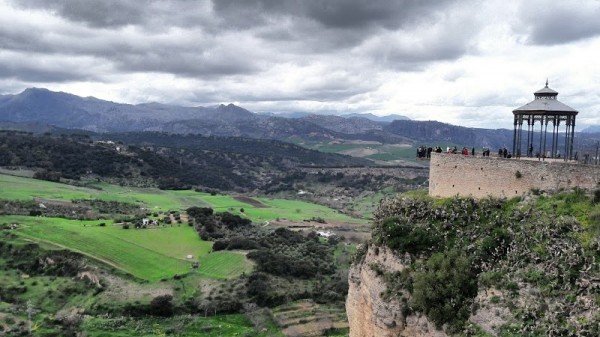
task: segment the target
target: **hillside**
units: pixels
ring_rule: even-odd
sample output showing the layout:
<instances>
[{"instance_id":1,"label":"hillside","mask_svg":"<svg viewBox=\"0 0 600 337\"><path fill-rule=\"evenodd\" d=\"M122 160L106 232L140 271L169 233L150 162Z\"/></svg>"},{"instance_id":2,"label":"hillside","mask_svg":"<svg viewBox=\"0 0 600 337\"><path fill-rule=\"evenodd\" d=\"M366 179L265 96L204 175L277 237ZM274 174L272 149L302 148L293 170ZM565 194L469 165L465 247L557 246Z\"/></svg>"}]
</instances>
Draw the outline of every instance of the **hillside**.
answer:
<instances>
[{"instance_id":1,"label":"hillside","mask_svg":"<svg viewBox=\"0 0 600 337\"><path fill-rule=\"evenodd\" d=\"M309 150L292 144L273 141L238 138L222 138L191 136L173 136L155 133L117 134L101 136L107 141L94 141L87 135L81 136L75 135L69 136L35 135L13 132L0 132L0 166L24 167L37 170L40 178L54 180L62 178L79 180L85 177L99 177L116 179L126 184L136 184L160 186L164 188L205 187L227 190L256 188L267 181L267 174L283 174L298 166L362 166L370 162L361 159Z\"/></svg>"},{"instance_id":2,"label":"hillside","mask_svg":"<svg viewBox=\"0 0 600 337\"><path fill-rule=\"evenodd\" d=\"M463 144L468 147L487 147L495 149L505 146L512 146L513 130L501 129L496 130L486 129L469 128L433 121L422 121L398 120L392 122L384 127L384 130L390 133L401 135L428 144L434 144L437 142L449 142L459 144Z\"/></svg>"},{"instance_id":3,"label":"hillside","mask_svg":"<svg viewBox=\"0 0 600 337\"><path fill-rule=\"evenodd\" d=\"M350 324L350 336L441 336L456 335L489 336L597 336L600 332L600 267L596 261L600 258L600 208L596 193L590 197L580 190L562 192L555 195L529 195L523 199L502 200L490 199L440 199L399 197L382 201L375 216L371 243L360 250L349 274L350 288L346 306Z\"/></svg>"},{"instance_id":4,"label":"hillside","mask_svg":"<svg viewBox=\"0 0 600 337\"><path fill-rule=\"evenodd\" d=\"M346 273L354 246L343 241L354 237L365 227L366 221L348 217L332 209L302 201L204 193L192 191L166 191L153 188L134 188L103 183L91 183L84 187L0 174L0 259L0 336L26 336L30 318L35 336L79 336L82 332L89 336L127 336L134 330L142 335L215 336L283 336L281 330L338 336L348 333L343 304L347 288ZM317 230L332 233L327 238L317 235Z\"/></svg>"}]
</instances>

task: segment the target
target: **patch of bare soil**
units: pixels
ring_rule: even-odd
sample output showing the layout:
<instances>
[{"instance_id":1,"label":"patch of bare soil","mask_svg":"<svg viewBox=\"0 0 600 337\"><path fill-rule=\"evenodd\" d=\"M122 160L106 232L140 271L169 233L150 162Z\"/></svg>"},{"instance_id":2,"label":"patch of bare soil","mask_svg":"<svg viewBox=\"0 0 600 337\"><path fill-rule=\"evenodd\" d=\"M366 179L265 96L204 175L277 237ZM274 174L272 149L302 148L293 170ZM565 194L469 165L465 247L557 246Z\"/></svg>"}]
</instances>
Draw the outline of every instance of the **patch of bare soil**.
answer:
<instances>
[{"instance_id":1,"label":"patch of bare soil","mask_svg":"<svg viewBox=\"0 0 600 337\"><path fill-rule=\"evenodd\" d=\"M45 205L64 206L72 206L74 205L72 201L62 200L50 199L46 199L37 197L33 197L34 202L39 203L37 204L41 203Z\"/></svg>"},{"instance_id":2,"label":"patch of bare soil","mask_svg":"<svg viewBox=\"0 0 600 337\"><path fill-rule=\"evenodd\" d=\"M338 308L334 308L317 304L310 300L299 302L277 309L273 314L275 320L282 329L283 333L288 337L313 336L323 336L326 331L333 328L347 328L348 325L344 309Z\"/></svg>"},{"instance_id":3,"label":"patch of bare soil","mask_svg":"<svg viewBox=\"0 0 600 337\"><path fill-rule=\"evenodd\" d=\"M322 223L313 221L292 221L285 219L281 219L276 221L270 221L268 225L276 227L284 227L292 230L317 231L330 232L338 236L340 236L352 242L363 242L370 239L370 235L371 229L369 224L351 224L340 222L330 221L326 223Z\"/></svg>"},{"instance_id":4,"label":"patch of bare soil","mask_svg":"<svg viewBox=\"0 0 600 337\"><path fill-rule=\"evenodd\" d=\"M119 301L139 299L152 298L163 295L173 295L173 289L168 283L158 283L150 285L146 284L138 284L132 281L126 280L117 276L105 273L103 273L102 278L106 285L106 290L100 294L106 301L114 301L121 302Z\"/></svg>"},{"instance_id":5,"label":"patch of bare soil","mask_svg":"<svg viewBox=\"0 0 600 337\"><path fill-rule=\"evenodd\" d=\"M342 154L349 155L355 157L366 157L375 154L377 154L379 151L375 149L371 148L355 148L357 149L352 149L339 152Z\"/></svg>"},{"instance_id":6,"label":"patch of bare soil","mask_svg":"<svg viewBox=\"0 0 600 337\"><path fill-rule=\"evenodd\" d=\"M266 205L255 199L249 197L243 196L235 196L234 198L235 200L249 204L257 208L270 208L270 207Z\"/></svg>"}]
</instances>

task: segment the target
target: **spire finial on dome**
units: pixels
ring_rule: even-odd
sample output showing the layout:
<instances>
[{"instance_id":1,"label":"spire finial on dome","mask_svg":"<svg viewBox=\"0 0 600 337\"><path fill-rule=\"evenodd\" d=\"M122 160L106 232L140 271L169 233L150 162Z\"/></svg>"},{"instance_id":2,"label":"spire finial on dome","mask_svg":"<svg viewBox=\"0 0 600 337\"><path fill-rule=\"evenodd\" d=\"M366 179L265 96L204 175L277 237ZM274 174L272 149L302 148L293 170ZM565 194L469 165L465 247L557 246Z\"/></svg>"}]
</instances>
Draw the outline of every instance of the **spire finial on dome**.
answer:
<instances>
[{"instance_id":1,"label":"spire finial on dome","mask_svg":"<svg viewBox=\"0 0 600 337\"><path fill-rule=\"evenodd\" d=\"M547 78L545 86L547 89L548 85L548 78Z\"/></svg>"}]
</instances>

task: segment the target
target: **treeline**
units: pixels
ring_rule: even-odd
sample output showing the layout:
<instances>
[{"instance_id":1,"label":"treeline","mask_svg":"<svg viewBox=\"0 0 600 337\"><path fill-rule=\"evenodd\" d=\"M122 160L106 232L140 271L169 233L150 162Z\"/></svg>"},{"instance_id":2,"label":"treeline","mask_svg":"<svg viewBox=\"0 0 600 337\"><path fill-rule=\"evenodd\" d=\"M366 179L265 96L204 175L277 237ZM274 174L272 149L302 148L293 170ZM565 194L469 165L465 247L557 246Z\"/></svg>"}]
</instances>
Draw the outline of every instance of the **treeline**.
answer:
<instances>
[{"instance_id":1,"label":"treeline","mask_svg":"<svg viewBox=\"0 0 600 337\"><path fill-rule=\"evenodd\" d=\"M371 166L371 161L344 155L329 153L325 153L314 150L307 149L297 145L276 140L235 137L223 137L192 135L182 135L159 132L131 132L127 133L106 134L102 135L102 139L120 141L125 143L145 146L152 145L161 147L189 149L196 153L199 151L206 152L227 153L234 156L239 156L245 159L257 157L263 162L267 162L271 165L278 167L287 164L310 166L339 167L348 166Z\"/></svg>"},{"instance_id":2,"label":"treeline","mask_svg":"<svg viewBox=\"0 0 600 337\"><path fill-rule=\"evenodd\" d=\"M259 178L266 172L270 174L286 174L297 165L357 165L364 162L359 159L309 150L290 144L274 141L255 140L239 138L225 138L190 136L173 136L161 133L148 133L120 134L121 139L114 138L116 142L96 141L88 135L35 135L28 133L9 131L2 131L0 135L0 166L26 167L36 169L35 178L59 182L61 178L78 180L85 176L116 178L123 184L150 184L165 189L208 188L222 190L237 190L244 191L260 188L261 182ZM130 141L137 145L126 145Z\"/></svg>"}]
</instances>

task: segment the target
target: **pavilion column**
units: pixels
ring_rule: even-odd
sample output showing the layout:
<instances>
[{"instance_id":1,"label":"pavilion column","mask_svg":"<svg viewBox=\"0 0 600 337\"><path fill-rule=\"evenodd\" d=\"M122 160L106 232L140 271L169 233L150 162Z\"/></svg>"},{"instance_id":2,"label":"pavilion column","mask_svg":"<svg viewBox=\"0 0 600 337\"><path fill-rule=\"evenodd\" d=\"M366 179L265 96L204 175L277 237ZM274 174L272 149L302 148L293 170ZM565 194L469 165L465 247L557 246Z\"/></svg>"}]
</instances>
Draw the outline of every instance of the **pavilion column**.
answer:
<instances>
[{"instance_id":1,"label":"pavilion column","mask_svg":"<svg viewBox=\"0 0 600 337\"><path fill-rule=\"evenodd\" d=\"M568 158L569 141L570 131L570 116L567 116L566 122L565 137L565 159Z\"/></svg>"},{"instance_id":2,"label":"pavilion column","mask_svg":"<svg viewBox=\"0 0 600 337\"><path fill-rule=\"evenodd\" d=\"M522 140L523 122L523 116L521 115L520 114L519 119L518 144L517 152L515 154L519 159L522 154Z\"/></svg>"},{"instance_id":3,"label":"pavilion column","mask_svg":"<svg viewBox=\"0 0 600 337\"><path fill-rule=\"evenodd\" d=\"M571 116L572 118L571 129L571 133L569 141L570 145L569 146L569 160L571 160L573 155L573 151L575 127L575 116Z\"/></svg>"},{"instance_id":4,"label":"pavilion column","mask_svg":"<svg viewBox=\"0 0 600 337\"><path fill-rule=\"evenodd\" d=\"M513 141L513 146L512 153L515 154L516 152L515 153L517 146L517 131L518 119L518 115L514 115L514 122Z\"/></svg>"},{"instance_id":5,"label":"pavilion column","mask_svg":"<svg viewBox=\"0 0 600 337\"><path fill-rule=\"evenodd\" d=\"M557 127L556 116L553 116L552 122L553 126L552 131L552 137L551 146L552 156L554 159L557 150L556 148L557 130L558 129Z\"/></svg>"},{"instance_id":6,"label":"pavilion column","mask_svg":"<svg viewBox=\"0 0 600 337\"><path fill-rule=\"evenodd\" d=\"M544 154L546 151L546 147L547 133L547 129L549 120L547 116L542 117L545 119L545 125L543 133L543 148ZM554 157L551 154L550 158Z\"/></svg>"},{"instance_id":7,"label":"pavilion column","mask_svg":"<svg viewBox=\"0 0 600 337\"><path fill-rule=\"evenodd\" d=\"M545 154L542 147L543 143L543 138L542 138L544 134L543 132L544 120L544 116L541 116L540 134L540 138L539 149L540 155L542 158Z\"/></svg>"},{"instance_id":8,"label":"pavilion column","mask_svg":"<svg viewBox=\"0 0 600 337\"><path fill-rule=\"evenodd\" d=\"M531 116L527 116L527 157L533 157L533 153L529 153L529 146L531 143Z\"/></svg>"}]
</instances>

